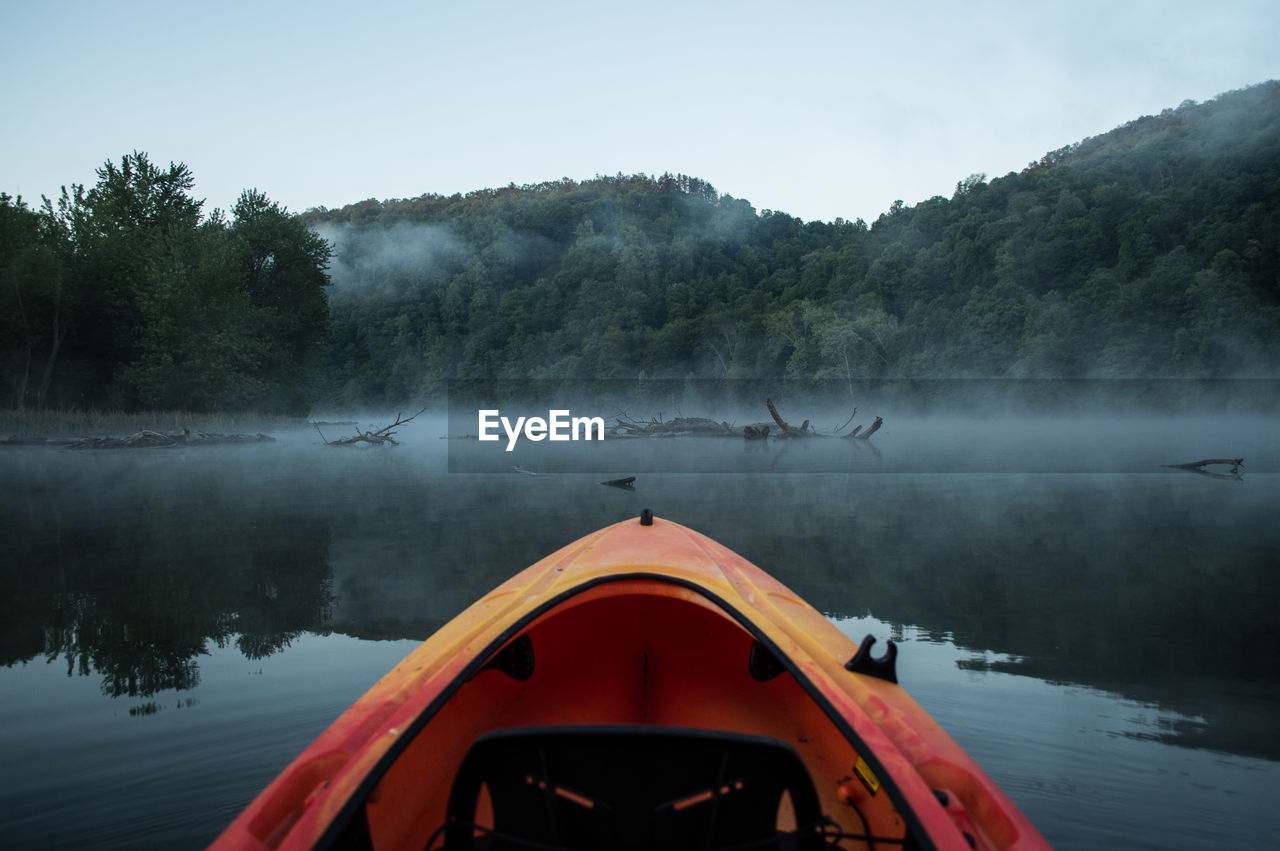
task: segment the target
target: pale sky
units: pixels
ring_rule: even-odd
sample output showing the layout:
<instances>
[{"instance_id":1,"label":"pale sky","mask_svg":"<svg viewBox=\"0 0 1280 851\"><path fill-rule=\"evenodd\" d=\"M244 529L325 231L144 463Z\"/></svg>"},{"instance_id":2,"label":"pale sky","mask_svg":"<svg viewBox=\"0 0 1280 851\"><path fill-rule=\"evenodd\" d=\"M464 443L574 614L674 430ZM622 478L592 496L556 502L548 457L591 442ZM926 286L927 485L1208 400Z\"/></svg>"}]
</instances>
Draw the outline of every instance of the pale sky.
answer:
<instances>
[{"instance_id":1,"label":"pale sky","mask_svg":"<svg viewBox=\"0 0 1280 851\"><path fill-rule=\"evenodd\" d=\"M294 212L355 202L619 173L686 173L710 182L721 192L809 220L874 219L899 198L909 204L953 192L956 182L977 171L993 177L1021 169L1048 151L1191 99L1198 101L1280 76L1280 2L1236 0L1181 2L696 2L342 2L68 2L61 0L0 0L0 190L32 203L72 182L92 184L102 163L139 149L159 163L186 162L208 210L230 207L243 189L256 188Z\"/></svg>"}]
</instances>

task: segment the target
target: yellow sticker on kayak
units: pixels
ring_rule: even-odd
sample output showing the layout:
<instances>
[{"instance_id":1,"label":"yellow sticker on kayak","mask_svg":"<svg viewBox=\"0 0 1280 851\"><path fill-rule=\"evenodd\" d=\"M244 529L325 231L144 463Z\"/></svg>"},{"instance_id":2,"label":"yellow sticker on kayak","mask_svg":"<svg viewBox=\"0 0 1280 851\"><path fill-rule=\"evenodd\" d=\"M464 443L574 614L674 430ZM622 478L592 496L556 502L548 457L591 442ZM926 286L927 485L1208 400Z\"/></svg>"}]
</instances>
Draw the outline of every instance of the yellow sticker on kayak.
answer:
<instances>
[{"instance_id":1,"label":"yellow sticker on kayak","mask_svg":"<svg viewBox=\"0 0 1280 851\"><path fill-rule=\"evenodd\" d=\"M863 783L874 796L880 787L880 781L865 760L860 755L854 765L854 770Z\"/></svg>"}]
</instances>

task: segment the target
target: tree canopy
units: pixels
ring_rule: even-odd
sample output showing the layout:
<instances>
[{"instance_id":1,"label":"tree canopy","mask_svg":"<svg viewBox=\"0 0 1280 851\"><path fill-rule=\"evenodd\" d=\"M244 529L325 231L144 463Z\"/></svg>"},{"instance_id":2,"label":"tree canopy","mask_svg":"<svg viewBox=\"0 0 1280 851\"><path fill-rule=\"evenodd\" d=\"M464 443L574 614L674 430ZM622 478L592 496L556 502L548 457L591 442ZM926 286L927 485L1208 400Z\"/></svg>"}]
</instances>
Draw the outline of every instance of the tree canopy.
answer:
<instances>
[{"instance_id":1,"label":"tree canopy","mask_svg":"<svg viewBox=\"0 0 1280 851\"><path fill-rule=\"evenodd\" d=\"M1277 374L1280 352L1280 83L1272 82L1136 120L1109 133L1051 152L1022 171L990 180L978 174L958 182L951 197L935 197L911 206L899 202L874 222L805 222L718 192L704 181L680 175L620 175L345 206L308 211L303 218L335 246L332 322L323 372L326 401L339 404L397 403L439 392L445 378L678 377L1203 377Z\"/></svg>"},{"instance_id":2,"label":"tree canopy","mask_svg":"<svg viewBox=\"0 0 1280 851\"><path fill-rule=\"evenodd\" d=\"M653 378L1210 377L1276 376L1280 364L1280 82L1268 82L1200 104L1190 102L1051 152L1016 173L960 179L952 193L909 205L898 202L874 221L805 222L780 211L762 210L688 175L616 175L357 204L293 215L251 188L228 213L204 213L186 165L159 166L137 151L99 169L94 186L73 185L37 209L0 194L0 352L12 405L305 411L312 402L341 407L406 404L441 394L448 378Z\"/></svg>"},{"instance_id":3,"label":"tree canopy","mask_svg":"<svg viewBox=\"0 0 1280 851\"><path fill-rule=\"evenodd\" d=\"M134 152L99 168L95 186L73 185L37 211L6 195L0 196L0 292L5 322L0 331L13 407L44 406L305 412L313 395L307 368L327 329L328 245L294 217L255 190L244 191L228 219L219 210L203 217L203 203L190 195L195 180L185 164L155 165L145 153Z\"/></svg>"}]
</instances>

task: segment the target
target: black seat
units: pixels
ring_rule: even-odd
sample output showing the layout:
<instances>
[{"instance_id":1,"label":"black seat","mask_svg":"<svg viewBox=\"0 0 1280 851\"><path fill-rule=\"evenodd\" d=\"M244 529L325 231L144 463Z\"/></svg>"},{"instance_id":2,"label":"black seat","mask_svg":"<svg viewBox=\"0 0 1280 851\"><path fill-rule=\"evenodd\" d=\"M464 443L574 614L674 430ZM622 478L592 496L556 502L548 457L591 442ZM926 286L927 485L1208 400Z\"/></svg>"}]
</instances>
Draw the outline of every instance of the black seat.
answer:
<instances>
[{"instance_id":1,"label":"black seat","mask_svg":"<svg viewBox=\"0 0 1280 851\"><path fill-rule=\"evenodd\" d=\"M637 726L586 726L512 729L485 733L472 744L455 778L448 806L445 847L451 849L684 849L810 849L824 846L817 828L822 815L813 783L797 753L782 741L753 736L680 728ZM789 795L798 830L791 833L779 831L775 824L784 794ZM487 789L492 811L492 830L477 829L474 824L482 789Z\"/></svg>"}]
</instances>

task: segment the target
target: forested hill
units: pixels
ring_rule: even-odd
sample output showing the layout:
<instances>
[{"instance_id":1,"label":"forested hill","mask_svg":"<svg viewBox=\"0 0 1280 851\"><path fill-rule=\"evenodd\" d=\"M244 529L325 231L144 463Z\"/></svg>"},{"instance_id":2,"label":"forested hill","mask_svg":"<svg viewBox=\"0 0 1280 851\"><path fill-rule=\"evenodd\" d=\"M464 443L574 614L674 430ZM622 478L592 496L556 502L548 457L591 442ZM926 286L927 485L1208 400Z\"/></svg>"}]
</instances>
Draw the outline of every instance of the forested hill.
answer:
<instances>
[{"instance_id":1,"label":"forested hill","mask_svg":"<svg viewBox=\"0 0 1280 851\"><path fill-rule=\"evenodd\" d=\"M954 194L908 206L898 203L874 222L806 222L717 192L704 181L682 176L622 176L558 182L310 211L303 218L334 244L331 332L325 370L328 401L347 404L394 403L438 392L447 377L663 377L1208 376L1277 375L1280 360L1280 83L1272 81L1197 105L1190 102L1047 154L1024 170L988 181L978 174L956 184Z\"/></svg>"},{"instance_id":2,"label":"forested hill","mask_svg":"<svg viewBox=\"0 0 1280 851\"><path fill-rule=\"evenodd\" d=\"M347 206L292 215L257 190L246 190L229 214L204 212L185 164L160 167L139 151L103 165L93 186L74 185L36 209L0 191L0 364L11 406L305 411L309 407L404 406L442 394L447 378L559 378L1200 377L1280 376L1280 82L1272 81L1198 105L1190 102L1047 154L1016 174L961 179L951 195L893 207L874 221L805 222L718 192L704 181L680 175L604 177Z\"/></svg>"}]
</instances>

